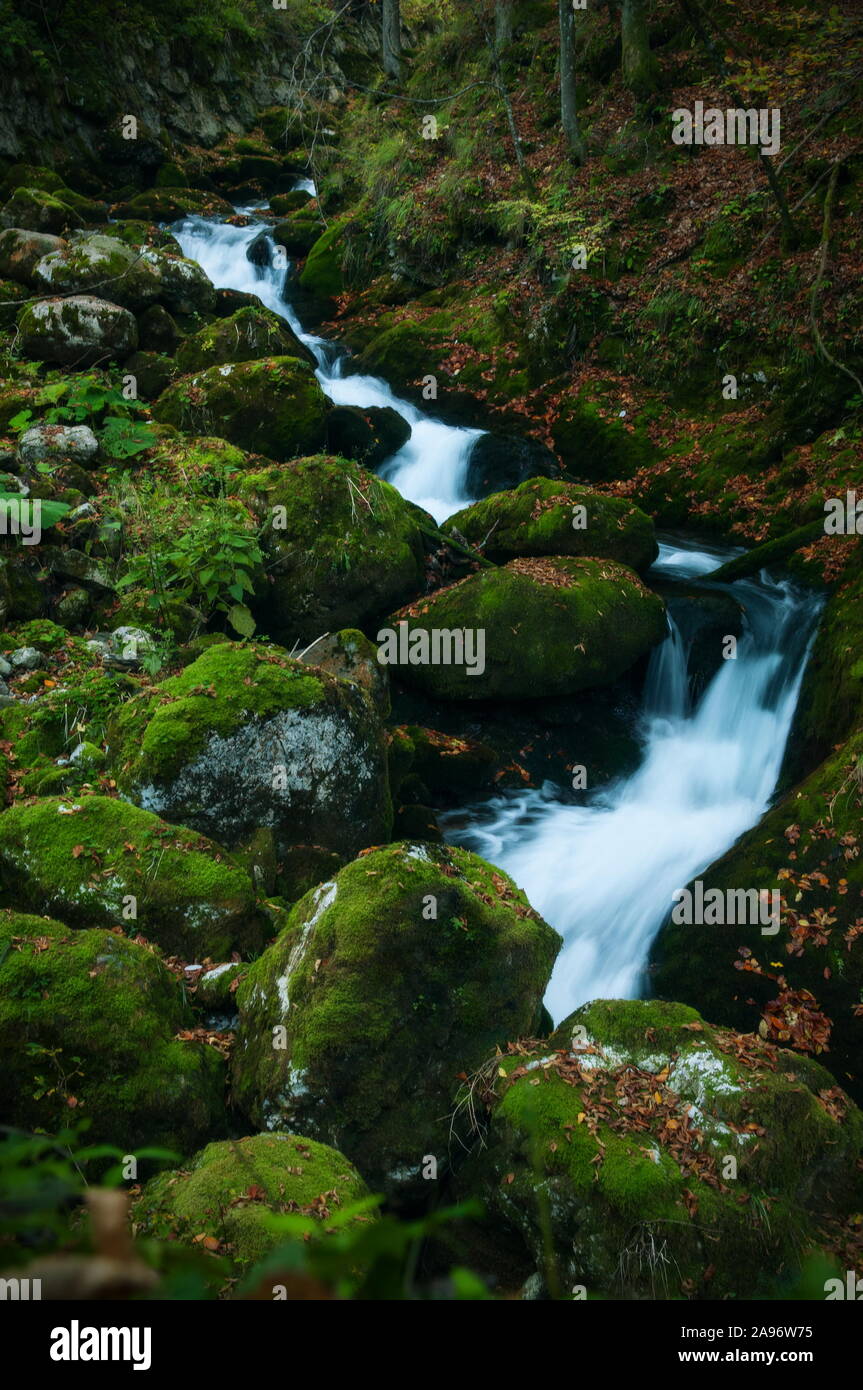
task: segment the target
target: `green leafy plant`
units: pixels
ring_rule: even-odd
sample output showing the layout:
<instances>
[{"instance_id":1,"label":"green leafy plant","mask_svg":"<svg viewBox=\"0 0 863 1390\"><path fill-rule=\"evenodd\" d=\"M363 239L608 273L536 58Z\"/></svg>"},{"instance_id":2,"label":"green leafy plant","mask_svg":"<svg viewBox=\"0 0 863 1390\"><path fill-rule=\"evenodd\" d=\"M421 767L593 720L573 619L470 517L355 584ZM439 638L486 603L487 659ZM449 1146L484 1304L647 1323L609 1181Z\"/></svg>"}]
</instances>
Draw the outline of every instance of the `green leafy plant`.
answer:
<instances>
[{"instance_id":1,"label":"green leafy plant","mask_svg":"<svg viewBox=\"0 0 863 1390\"><path fill-rule=\"evenodd\" d=\"M122 459L132 457L151 447L158 440L156 430L150 423L133 418L146 409L141 402L129 396L105 375L94 372L50 382L41 388L35 399L36 407L48 407L40 417L30 408L20 411L10 419L9 428L12 433L22 433L38 422L49 424L87 424L99 431L99 442L104 453L111 458ZM41 471L49 471L49 465L36 466Z\"/></svg>"},{"instance_id":2,"label":"green leafy plant","mask_svg":"<svg viewBox=\"0 0 863 1390\"><path fill-rule=\"evenodd\" d=\"M256 531L248 513L237 500L224 496L208 499L206 508L197 507L189 512L178 512L176 498L155 486L131 491L136 527L133 552L125 558L125 572L117 582L118 589L146 589L146 607L169 626L171 600L179 600L197 606L207 620L220 613L237 633L248 638L255 631L255 621L245 599L254 592L254 579L262 572L263 558Z\"/></svg>"}]
</instances>

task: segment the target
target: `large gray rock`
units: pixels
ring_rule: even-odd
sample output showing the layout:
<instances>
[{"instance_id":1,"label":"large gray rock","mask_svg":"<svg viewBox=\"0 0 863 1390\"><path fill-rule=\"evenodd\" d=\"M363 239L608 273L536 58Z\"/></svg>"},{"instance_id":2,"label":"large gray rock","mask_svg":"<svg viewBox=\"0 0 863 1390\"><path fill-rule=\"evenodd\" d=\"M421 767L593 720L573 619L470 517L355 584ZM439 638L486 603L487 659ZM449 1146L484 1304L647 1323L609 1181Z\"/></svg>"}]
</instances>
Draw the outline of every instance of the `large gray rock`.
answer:
<instances>
[{"instance_id":1,"label":"large gray rock","mask_svg":"<svg viewBox=\"0 0 863 1390\"><path fill-rule=\"evenodd\" d=\"M279 857L298 844L321 846L344 857L389 838L391 817L384 729L370 700L357 685L299 663L278 647L225 643L211 647L182 672L126 703L115 715L108 734L120 794L171 821L217 837L228 848L246 848L258 832L269 832Z\"/></svg>"},{"instance_id":2,"label":"large gray rock","mask_svg":"<svg viewBox=\"0 0 863 1390\"><path fill-rule=\"evenodd\" d=\"M159 297L162 282L156 268L137 251L115 237L97 233L74 236L67 242L47 252L33 268L33 282L36 289L50 295L62 294L101 293L109 296L111 301L133 310L142 309Z\"/></svg>"},{"instance_id":3,"label":"large gray rock","mask_svg":"<svg viewBox=\"0 0 863 1390\"><path fill-rule=\"evenodd\" d=\"M30 284L35 265L49 253L61 251L67 244L61 237L19 228L11 228L0 233L0 278L7 278L23 284Z\"/></svg>"},{"instance_id":4,"label":"large gray rock","mask_svg":"<svg viewBox=\"0 0 863 1390\"><path fill-rule=\"evenodd\" d=\"M33 466L43 463L59 464L73 462L85 467L95 462L99 448L98 439L87 425L36 425L25 432L20 438L17 449L17 461L23 465Z\"/></svg>"},{"instance_id":5,"label":"large gray rock","mask_svg":"<svg viewBox=\"0 0 863 1390\"><path fill-rule=\"evenodd\" d=\"M124 358L137 347L137 325L129 310L115 303L88 295L40 300L24 308L18 319L20 348L23 354L41 361L85 367L110 358Z\"/></svg>"},{"instance_id":6,"label":"large gray rock","mask_svg":"<svg viewBox=\"0 0 863 1390\"><path fill-rule=\"evenodd\" d=\"M150 248L132 248L117 238L99 233L77 233L65 244L48 252L34 267L33 276L36 287L50 294L100 292L116 303L137 312L158 301L182 313L211 310L215 301L215 291L206 274L193 262Z\"/></svg>"}]
</instances>

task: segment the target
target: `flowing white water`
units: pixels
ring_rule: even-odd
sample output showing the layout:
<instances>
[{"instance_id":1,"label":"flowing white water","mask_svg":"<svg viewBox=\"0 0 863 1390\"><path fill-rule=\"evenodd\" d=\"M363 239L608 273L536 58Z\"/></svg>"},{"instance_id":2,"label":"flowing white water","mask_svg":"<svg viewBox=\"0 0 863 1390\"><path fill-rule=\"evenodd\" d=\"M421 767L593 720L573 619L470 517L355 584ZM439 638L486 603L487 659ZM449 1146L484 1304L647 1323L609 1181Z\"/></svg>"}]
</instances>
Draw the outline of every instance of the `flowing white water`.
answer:
<instances>
[{"instance_id":1,"label":"flowing white water","mask_svg":"<svg viewBox=\"0 0 863 1390\"><path fill-rule=\"evenodd\" d=\"M595 793L582 805L570 805L544 789L496 799L441 819L450 841L466 845L511 873L543 916L560 930L565 940L545 1002L557 1020L591 997L631 997L640 991L652 939L672 906L672 894L704 870L765 812L775 788L819 611L817 598L763 576L735 583L733 593L744 605L744 630L735 659L724 661L693 710L689 692L687 645L672 622L668 640L653 653L645 686L643 713L643 761L635 774ZM266 231L270 263L259 267L248 260L246 250L261 231L260 223L240 228L191 216L172 229L185 255L199 262L216 286L251 292L284 318L315 356L321 387L336 404L392 407L411 425L411 440L381 470L403 494L441 520L468 502L463 484L470 450L481 431L451 428L396 397L381 378L341 375L343 355L339 347L305 332L283 293L286 264ZM732 552L663 544L655 572L701 583Z\"/></svg>"},{"instance_id":2,"label":"flowing white water","mask_svg":"<svg viewBox=\"0 0 863 1390\"><path fill-rule=\"evenodd\" d=\"M588 999L637 996L652 941L672 906L674 892L699 875L764 814L775 788L818 615L819 599L763 577L735 583L733 593L744 604L744 628L735 659L724 660L695 708L690 709L686 646L675 629L652 656L644 692L644 759L634 775L602 789L584 805L565 804L540 790L493 800L473 809L467 826L463 812L443 819L451 840L471 848L511 874L540 913L560 931L565 941L545 1001L556 1022ZM729 556L662 545L656 572L681 577L703 576Z\"/></svg>"},{"instance_id":3,"label":"flowing white water","mask_svg":"<svg viewBox=\"0 0 863 1390\"><path fill-rule=\"evenodd\" d=\"M337 405L393 408L410 425L411 435L404 447L383 465L379 472L407 498L425 509L439 522L474 500L465 491L465 480L470 451L482 431L448 426L394 395L385 381L372 376L342 375L345 355L339 348L316 336L306 333L284 295L285 276L288 264L266 227L256 221L244 227L212 222L192 215L171 228L184 255L198 262L217 288L229 288L257 295L266 306L284 318L314 355L318 365L316 375L326 395ZM268 248L268 265L253 264L247 257L247 249L263 230ZM310 180L300 180L296 187L314 188Z\"/></svg>"}]
</instances>

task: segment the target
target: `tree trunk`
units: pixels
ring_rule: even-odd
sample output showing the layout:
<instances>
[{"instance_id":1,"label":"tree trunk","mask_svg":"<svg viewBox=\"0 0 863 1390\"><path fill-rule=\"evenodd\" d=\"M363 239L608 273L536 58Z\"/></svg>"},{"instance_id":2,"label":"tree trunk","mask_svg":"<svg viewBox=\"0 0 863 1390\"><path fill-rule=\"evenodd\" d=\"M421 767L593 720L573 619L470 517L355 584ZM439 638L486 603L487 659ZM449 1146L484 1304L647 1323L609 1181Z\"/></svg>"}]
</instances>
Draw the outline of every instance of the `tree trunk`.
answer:
<instances>
[{"instance_id":1,"label":"tree trunk","mask_svg":"<svg viewBox=\"0 0 863 1390\"><path fill-rule=\"evenodd\" d=\"M512 40L514 11L515 0L496 0L495 13L495 46L498 54L502 54L506 49Z\"/></svg>"},{"instance_id":2,"label":"tree trunk","mask_svg":"<svg viewBox=\"0 0 863 1390\"><path fill-rule=\"evenodd\" d=\"M401 76L401 41L400 8L399 0L382 0L382 43L384 72L389 76L398 80Z\"/></svg>"},{"instance_id":3,"label":"tree trunk","mask_svg":"<svg viewBox=\"0 0 863 1390\"><path fill-rule=\"evenodd\" d=\"M660 72L658 62L650 50L647 20L645 9L645 0L623 0L621 20L622 55L622 67L625 84L639 98L644 98L655 92L659 86Z\"/></svg>"},{"instance_id":4,"label":"tree trunk","mask_svg":"<svg viewBox=\"0 0 863 1390\"><path fill-rule=\"evenodd\" d=\"M560 27L560 72L561 120L567 144L574 162L581 165L586 159L586 151L578 120L576 105L575 48L574 17L571 0L558 0Z\"/></svg>"}]
</instances>

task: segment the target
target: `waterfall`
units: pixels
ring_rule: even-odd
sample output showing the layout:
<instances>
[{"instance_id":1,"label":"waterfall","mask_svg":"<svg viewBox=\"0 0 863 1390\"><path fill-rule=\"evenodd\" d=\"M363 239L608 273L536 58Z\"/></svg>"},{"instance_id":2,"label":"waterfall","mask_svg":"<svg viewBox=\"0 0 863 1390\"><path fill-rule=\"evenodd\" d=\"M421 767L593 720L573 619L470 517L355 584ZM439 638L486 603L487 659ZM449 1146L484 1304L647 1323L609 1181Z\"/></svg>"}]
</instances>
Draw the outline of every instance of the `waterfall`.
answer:
<instances>
[{"instance_id":1,"label":"waterfall","mask_svg":"<svg viewBox=\"0 0 863 1390\"><path fill-rule=\"evenodd\" d=\"M736 659L724 660L695 705L690 694L686 643L670 618L668 639L652 653L642 705L642 762L633 775L591 792L583 804L573 805L545 789L496 797L440 819L448 840L468 847L505 869L525 891L533 905L565 938L545 1002L557 1020L590 998L633 997L641 991L651 943L671 907L673 894L720 857L766 810L775 789L821 600L788 582L776 582L763 575L732 586L745 614ZM252 293L285 319L314 355L321 387L335 404L393 407L412 427L409 442L380 470L405 495L440 521L469 502L463 486L470 450L482 431L449 427L396 397L381 378L342 375L343 350L305 331L284 295L285 266L279 264L270 235L270 265L252 265L245 252L262 224L239 227L189 216L172 229L185 255L199 262L215 285ZM709 574L736 551L680 542L662 545L654 573L709 587Z\"/></svg>"},{"instance_id":2,"label":"waterfall","mask_svg":"<svg viewBox=\"0 0 863 1390\"><path fill-rule=\"evenodd\" d=\"M744 606L744 627L735 659L724 660L693 710L689 698L685 647L673 626L668 640L653 652L645 685L642 714L643 758L635 774L595 791L583 805L566 804L544 790L498 797L441 819L447 837L501 866L523 889L534 906L565 938L545 1002L556 1021L590 998L637 997L644 985L644 970L653 938L671 909L674 894L721 856L767 809L777 781L821 600L789 583L761 577L735 583L733 592ZM693 578L703 576L731 555L662 545L655 572Z\"/></svg>"},{"instance_id":3,"label":"waterfall","mask_svg":"<svg viewBox=\"0 0 863 1390\"><path fill-rule=\"evenodd\" d=\"M303 343L311 350L317 363L316 375L325 393L336 405L391 408L398 412L412 430L406 445L378 470L404 496L429 512L438 523L474 500L465 492L465 480L471 449L483 430L450 427L396 396L384 380L371 376L343 375L344 350L304 330L284 293L287 266L268 230L257 220L244 227L210 221L191 215L170 228L185 256L198 262L217 288L228 288L257 295L266 306L286 320ZM248 246L264 232L271 251L268 265L253 264L247 257ZM313 190L309 180L300 180L297 186Z\"/></svg>"}]
</instances>

